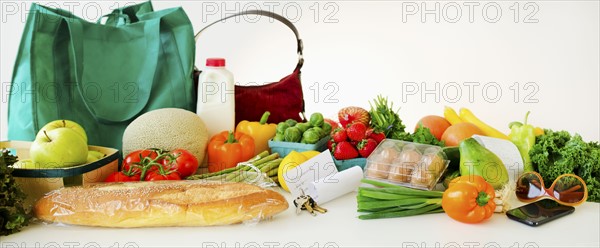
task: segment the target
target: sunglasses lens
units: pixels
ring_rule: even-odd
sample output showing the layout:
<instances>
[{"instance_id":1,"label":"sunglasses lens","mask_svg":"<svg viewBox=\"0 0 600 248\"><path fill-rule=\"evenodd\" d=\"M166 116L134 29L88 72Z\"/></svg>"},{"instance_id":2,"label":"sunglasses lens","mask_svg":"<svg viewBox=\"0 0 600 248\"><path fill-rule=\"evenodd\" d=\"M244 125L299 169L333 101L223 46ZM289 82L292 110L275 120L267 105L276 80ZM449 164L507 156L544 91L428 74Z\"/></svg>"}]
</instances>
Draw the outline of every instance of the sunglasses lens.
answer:
<instances>
[{"instance_id":1,"label":"sunglasses lens","mask_svg":"<svg viewBox=\"0 0 600 248\"><path fill-rule=\"evenodd\" d=\"M531 173L527 173L521 176L517 182L516 193L517 198L522 200L526 200L533 199L539 197L543 194L543 190L542 180L535 174Z\"/></svg>"},{"instance_id":2,"label":"sunglasses lens","mask_svg":"<svg viewBox=\"0 0 600 248\"><path fill-rule=\"evenodd\" d=\"M555 183L553 194L554 194L554 197L563 202L568 203L576 203L585 201L584 196L585 198L585 191L584 182L577 178L572 176L563 176L558 179Z\"/></svg>"}]
</instances>

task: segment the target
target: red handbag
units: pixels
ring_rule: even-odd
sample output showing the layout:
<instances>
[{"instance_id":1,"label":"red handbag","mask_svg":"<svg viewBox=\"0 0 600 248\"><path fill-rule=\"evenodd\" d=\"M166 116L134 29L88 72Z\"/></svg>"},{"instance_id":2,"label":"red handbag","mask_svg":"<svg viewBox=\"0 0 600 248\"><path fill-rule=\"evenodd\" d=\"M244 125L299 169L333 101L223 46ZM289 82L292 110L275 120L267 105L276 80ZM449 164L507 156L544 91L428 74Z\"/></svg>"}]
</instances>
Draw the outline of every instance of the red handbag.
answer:
<instances>
[{"instance_id":1,"label":"red handbag","mask_svg":"<svg viewBox=\"0 0 600 248\"><path fill-rule=\"evenodd\" d=\"M291 119L302 121L304 114L304 103L302 87L300 77L301 72L300 70L304 62L302 54L303 46L296 27L287 19L277 14L271 12L259 10L251 10L240 12L209 24L198 32L195 36L196 42L202 31L215 24L236 16L245 15L258 15L270 17L283 23L293 31L296 37L297 43L297 51L299 58L297 65L293 72L279 81L259 86L247 86L235 85L235 116L236 124L243 120L254 121L259 121L266 110L270 112L269 123L276 123ZM198 77L202 71L196 69L194 73L194 79L197 90L198 81Z\"/></svg>"}]
</instances>

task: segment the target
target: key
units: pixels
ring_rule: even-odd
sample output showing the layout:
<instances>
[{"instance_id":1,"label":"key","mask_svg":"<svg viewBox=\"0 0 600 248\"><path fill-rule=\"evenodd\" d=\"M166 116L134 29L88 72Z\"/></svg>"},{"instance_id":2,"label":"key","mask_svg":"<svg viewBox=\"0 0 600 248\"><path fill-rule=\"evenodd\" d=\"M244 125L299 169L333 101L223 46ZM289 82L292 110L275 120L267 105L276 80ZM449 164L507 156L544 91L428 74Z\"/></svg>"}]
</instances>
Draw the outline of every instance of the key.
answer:
<instances>
[{"instance_id":1,"label":"key","mask_svg":"<svg viewBox=\"0 0 600 248\"><path fill-rule=\"evenodd\" d=\"M317 211L321 213L326 213L328 210L319 206L315 203L312 207L315 211Z\"/></svg>"},{"instance_id":2,"label":"key","mask_svg":"<svg viewBox=\"0 0 600 248\"><path fill-rule=\"evenodd\" d=\"M310 201L308 201L303 205L303 209L306 209L311 215L316 216L316 214L314 210L311 205L312 205ZM309 199L311 199L310 196Z\"/></svg>"},{"instance_id":3,"label":"key","mask_svg":"<svg viewBox=\"0 0 600 248\"><path fill-rule=\"evenodd\" d=\"M317 205L316 201L313 201L315 200L311 198L313 197L308 196L309 200L309 204L310 204L312 209L318 212L322 213L326 213L327 211L328 210Z\"/></svg>"},{"instance_id":4,"label":"key","mask_svg":"<svg viewBox=\"0 0 600 248\"><path fill-rule=\"evenodd\" d=\"M305 206L309 201L309 197L305 195L301 195L293 201L295 206L296 206L296 214L300 214L302 209L303 210L306 209Z\"/></svg>"}]
</instances>

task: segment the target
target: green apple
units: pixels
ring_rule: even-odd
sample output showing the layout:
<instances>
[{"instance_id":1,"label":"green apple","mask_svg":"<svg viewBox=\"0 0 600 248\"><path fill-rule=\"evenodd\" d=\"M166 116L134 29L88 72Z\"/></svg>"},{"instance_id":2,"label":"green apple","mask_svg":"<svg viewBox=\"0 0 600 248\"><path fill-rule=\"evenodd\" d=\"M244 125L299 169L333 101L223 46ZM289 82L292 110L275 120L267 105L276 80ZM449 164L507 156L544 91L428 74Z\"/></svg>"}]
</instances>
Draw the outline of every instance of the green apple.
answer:
<instances>
[{"instance_id":1,"label":"green apple","mask_svg":"<svg viewBox=\"0 0 600 248\"><path fill-rule=\"evenodd\" d=\"M104 153L97 151L93 150L89 150L88 153L88 157L90 157L90 156L96 159L97 160L104 158L106 155Z\"/></svg>"},{"instance_id":2,"label":"green apple","mask_svg":"<svg viewBox=\"0 0 600 248\"><path fill-rule=\"evenodd\" d=\"M30 148L30 156L33 162L37 164L42 168L61 168L74 166L86 163L88 155L88 150L87 143L82 139L80 134L71 128L57 128L49 131L42 130L42 135L36 137Z\"/></svg>"},{"instance_id":3,"label":"green apple","mask_svg":"<svg viewBox=\"0 0 600 248\"><path fill-rule=\"evenodd\" d=\"M98 160L98 158L88 153L87 158L85 164L93 163L94 162Z\"/></svg>"},{"instance_id":4,"label":"green apple","mask_svg":"<svg viewBox=\"0 0 600 248\"><path fill-rule=\"evenodd\" d=\"M15 164L15 168L28 169L39 169L35 165L31 159L22 159L24 160L20 160Z\"/></svg>"},{"instance_id":5,"label":"green apple","mask_svg":"<svg viewBox=\"0 0 600 248\"><path fill-rule=\"evenodd\" d=\"M86 133L83 127L77 123L73 121L67 120L56 120L51 122L50 122L43 126L37 134L36 139L40 137L40 136L44 136L43 131L44 131L48 132L58 128L68 128L72 129L78 133L84 140L87 145L88 139Z\"/></svg>"},{"instance_id":6,"label":"green apple","mask_svg":"<svg viewBox=\"0 0 600 248\"><path fill-rule=\"evenodd\" d=\"M106 155L103 153L98 151L90 150L88 152L86 164L88 164L99 160L105 157Z\"/></svg>"}]
</instances>

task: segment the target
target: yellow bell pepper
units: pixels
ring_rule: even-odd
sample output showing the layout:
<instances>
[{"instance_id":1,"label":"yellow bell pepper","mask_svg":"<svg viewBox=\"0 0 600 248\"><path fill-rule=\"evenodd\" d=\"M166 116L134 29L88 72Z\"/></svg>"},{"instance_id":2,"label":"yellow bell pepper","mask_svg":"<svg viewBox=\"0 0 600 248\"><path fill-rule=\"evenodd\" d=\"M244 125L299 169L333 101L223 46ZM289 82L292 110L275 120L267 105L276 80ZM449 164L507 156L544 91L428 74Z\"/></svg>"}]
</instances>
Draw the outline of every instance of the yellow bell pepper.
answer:
<instances>
[{"instance_id":1,"label":"yellow bell pepper","mask_svg":"<svg viewBox=\"0 0 600 248\"><path fill-rule=\"evenodd\" d=\"M246 120L239 122L236 128L236 132L240 132L250 136L254 139L255 147L255 155L269 149L268 145L268 141L275 136L277 124L271 124L267 123L270 112L266 111L261 118L260 122L250 122Z\"/></svg>"}]
</instances>

